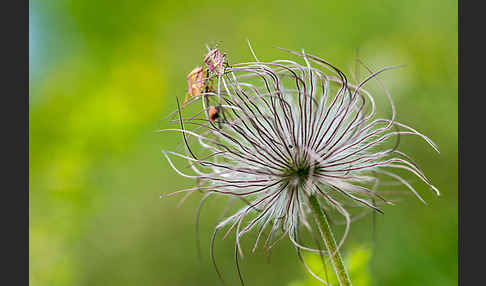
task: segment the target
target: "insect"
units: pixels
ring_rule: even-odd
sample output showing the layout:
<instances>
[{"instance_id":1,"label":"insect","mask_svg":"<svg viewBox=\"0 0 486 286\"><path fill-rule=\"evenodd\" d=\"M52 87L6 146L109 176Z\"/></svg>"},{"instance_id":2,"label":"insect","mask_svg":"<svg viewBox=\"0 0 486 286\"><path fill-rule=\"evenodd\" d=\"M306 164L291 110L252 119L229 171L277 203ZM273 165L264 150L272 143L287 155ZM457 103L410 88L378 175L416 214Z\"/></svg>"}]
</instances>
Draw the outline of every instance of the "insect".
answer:
<instances>
[{"instance_id":1,"label":"insect","mask_svg":"<svg viewBox=\"0 0 486 286\"><path fill-rule=\"evenodd\" d=\"M225 54L222 55L218 49L213 49L208 53L204 59L207 69L203 69L203 66L198 66L191 71L186 77L188 85L188 90L184 101L183 108L185 107L187 103L190 99L190 97L194 98L198 96L203 92L213 91L212 84L212 78L209 78L210 73L220 76L224 73L225 65Z\"/></svg>"},{"instance_id":2,"label":"insect","mask_svg":"<svg viewBox=\"0 0 486 286\"><path fill-rule=\"evenodd\" d=\"M219 113L220 109L219 107L211 106L210 105L209 112L209 119L212 123L217 119L219 118Z\"/></svg>"},{"instance_id":3,"label":"insect","mask_svg":"<svg viewBox=\"0 0 486 286\"><path fill-rule=\"evenodd\" d=\"M201 66L199 66L195 68L187 75L188 91L186 95L183 107L184 107L189 99L189 95L190 96L194 98L200 95L203 88L204 83L205 71Z\"/></svg>"},{"instance_id":4,"label":"insect","mask_svg":"<svg viewBox=\"0 0 486 286\"><path fill-rule=\"evenodd\" d=\"M221 55L220 51L217 49L213 49L208 53L204 59L204 61L208 67L210 72L214 73L220 76L224 73L224 60L226 55L225 54Z\"/></svg>"}]
</instances>

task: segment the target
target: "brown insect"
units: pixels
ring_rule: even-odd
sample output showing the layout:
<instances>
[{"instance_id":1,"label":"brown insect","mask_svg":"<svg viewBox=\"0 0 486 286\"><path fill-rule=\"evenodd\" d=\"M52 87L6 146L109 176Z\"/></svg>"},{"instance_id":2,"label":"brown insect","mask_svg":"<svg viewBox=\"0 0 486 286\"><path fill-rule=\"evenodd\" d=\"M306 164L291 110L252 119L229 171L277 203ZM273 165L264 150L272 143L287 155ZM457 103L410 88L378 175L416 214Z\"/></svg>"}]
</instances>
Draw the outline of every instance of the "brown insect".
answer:
<instances>
[{"instance_id":1,"label":"brown insect","mask_svg":"<svg viewBox=\"0 0 486 286\"><path fill-rule=\"evenodd\" d=\"M187 75L188 91L186 95L183 107L184 107L189 99L189 95L194 98L200 95L202 91L204 83L205 71L201 66L199 66L195 68Z\"/></svg>"},{"instance_id":2,"label":"brown insect","mask_svg":"<svg viewBox=\"0 0 486 286\"><path fill-rule=\"evenodd\" d=\"M219 107L211 106L210 105L209 112L209 118L210 122L214 122L215 120L219 118Z\"/></svg>"}]
</instances>

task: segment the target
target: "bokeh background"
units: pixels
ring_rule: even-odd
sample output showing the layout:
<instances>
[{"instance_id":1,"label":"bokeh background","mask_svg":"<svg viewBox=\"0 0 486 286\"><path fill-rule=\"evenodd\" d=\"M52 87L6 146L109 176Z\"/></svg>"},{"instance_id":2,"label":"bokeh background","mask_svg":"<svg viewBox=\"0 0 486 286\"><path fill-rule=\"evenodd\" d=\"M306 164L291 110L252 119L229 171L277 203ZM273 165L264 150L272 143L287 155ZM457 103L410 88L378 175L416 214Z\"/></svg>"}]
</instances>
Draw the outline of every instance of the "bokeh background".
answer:
<instances>
[{"instance_id":1,"label":"bokeh background","mask_svg":"<svg viewBox=\"0 0 486 286\"><path fill-rule=\"evenodd\" d=\"M51 0L47 1L31 0L29 16L30 94L29 128L30 232L30 285L218 285L219 281L209 261L209 237L224 207L221 200L210 202L202 212L200 231L203 258L197 259L194 231L195 213L199 197L191 197L177 209L178 198L160 198L160 195L195 184L178 176L161 156L160 150L173 147L180 137L159 135L153 131L168 125L162 118L176 108L176 97L183 98L186 91L185 75L195 66L200 64L206 52L205 44L218 44L232 63L251 59L246 39L250 40L260 59L271 60L289 56L271 47L278 46L310 52L322 57L346 71L352 70L357 53L361 59L375 69L388 65L407 64L406 68L389 72L381 77L397 103L398 119L431 137L440 146L440 156L417 138L403 138L401 150L410 153L443 194L438 198L421 184L416 186L428 203L427 207L412 197L392 207L385 207L385 214L376 218L376 237L373 245L370 218L354 225L344 253L362 255L349 250L355 247L371 247L372 257L365 253L360 268L366 273L367 285L457 285L457 10L457 1L446 0L374 1L251 1L207 1ZM248 285L312 285L289 242L284 240L274 249L269 263L262 252L245 256L241 264ZM219 237L215 253L229 285L238 285L234 266L232 237L223 241Z\"/></svg>"}]
</instances>

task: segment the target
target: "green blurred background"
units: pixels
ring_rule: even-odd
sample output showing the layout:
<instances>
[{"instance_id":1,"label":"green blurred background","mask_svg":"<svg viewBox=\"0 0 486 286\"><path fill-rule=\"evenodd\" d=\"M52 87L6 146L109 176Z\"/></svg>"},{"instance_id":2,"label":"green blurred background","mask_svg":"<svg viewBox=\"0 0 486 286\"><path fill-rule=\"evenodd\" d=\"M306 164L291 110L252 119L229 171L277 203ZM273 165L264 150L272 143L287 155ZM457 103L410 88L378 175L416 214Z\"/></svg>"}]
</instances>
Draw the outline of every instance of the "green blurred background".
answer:
<instances>
[{"instance_id":1,"label":"green blurred background","mask_svg":"<svg viewBox=\"0 0 486 286\"><path fill-rule=\"evenodd\" d=\"M246 38L250 40L260 59L271 60L289 56L271 47L276 46L306 51L322 57L349 72L359 48L359 57L375 69L388 65L407 64L406 68L390 72L381 77L397 103L398 119L431 137L440 146L440 156L418 138L403 138L401 150L410 153L443 194L439 199L421 184L416 186L428 203L427 207L413 197L385 210L377 219L374 253L367 267L371 285L457 285L457 1L421 0L399 1L218 1L147 1L107 0L48 1L30 0L30 100L29 122L30 238L30 285L218 285L219 281L209 261L209 237L225 205L222 200L210 201L202 212L201 225L202 261L197 260L194 232L195 211L199 197L193 196L177 209L178 198L160 198L160 195L195 184L178 176L161 156L160 150L173 148L179 137L157 134L153 131L168 125L162 118L176 107L175 97L183 98L186 91L185 75L200 63L207 50L204 45L218 43L231 62L251 60ZM308 276L288 241L283 240L273 251L270 264L261 252L245 256L241 264L248 285L297 285ZM217 238L216 255L229 286L237 284L232 237L223 241ZM367 218L353 225L345 250L351 245L371 245L371 220Z\"/></svg>"}]
</instances>

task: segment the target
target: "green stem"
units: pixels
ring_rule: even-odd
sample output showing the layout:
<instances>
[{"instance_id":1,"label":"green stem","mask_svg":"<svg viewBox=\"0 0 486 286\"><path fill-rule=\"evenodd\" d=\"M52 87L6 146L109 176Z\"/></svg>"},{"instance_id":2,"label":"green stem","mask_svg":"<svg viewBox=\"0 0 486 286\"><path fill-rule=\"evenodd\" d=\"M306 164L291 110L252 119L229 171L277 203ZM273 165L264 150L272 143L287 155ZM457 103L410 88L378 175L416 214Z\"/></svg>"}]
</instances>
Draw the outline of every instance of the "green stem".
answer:
<instances>
[{"instance_id":1,"label":"green stem","mask_svg":"<svg viewBox=\"0 0 486 286\"><path fill-rule=\"evenodd\" d=\"M318 223L321 235L330 254L332 258L332 262L338 278L339 284L342 286L350 286L352 285L339 251L337 251L337 245L332 231L330 227L327 219L324 215L317 199L313 194L309 198L310 205L314 213L316 219Z\"/></svg>"}]
</instances>

